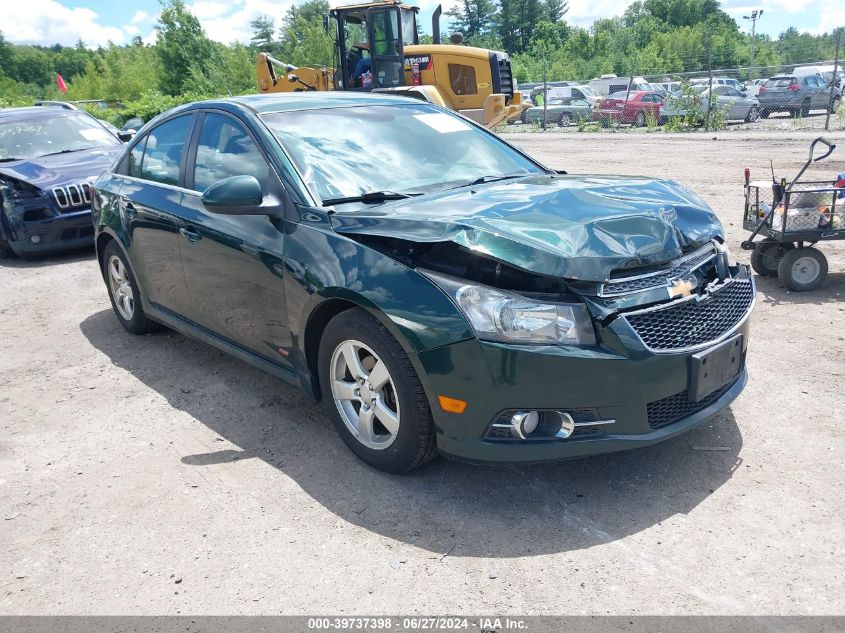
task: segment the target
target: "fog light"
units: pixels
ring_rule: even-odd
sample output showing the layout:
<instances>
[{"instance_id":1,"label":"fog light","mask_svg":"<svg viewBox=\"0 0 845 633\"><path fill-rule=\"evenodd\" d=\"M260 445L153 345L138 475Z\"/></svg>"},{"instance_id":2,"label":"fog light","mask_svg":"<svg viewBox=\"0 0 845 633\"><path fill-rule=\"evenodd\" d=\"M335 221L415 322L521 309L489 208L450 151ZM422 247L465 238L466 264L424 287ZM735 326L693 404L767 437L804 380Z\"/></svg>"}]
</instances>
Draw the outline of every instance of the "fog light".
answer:
<instances>
[{"instance_id":1,"label":"fog light","mask_svg":"<svg viewBox=\"0 0 845 633\"><path fill-rule=\"evenodd\" d=\"M571 436L575 429L575 422L573 418L569 413L563 412L556 412L560 419L560 428L554 436L563 439L565 439Z\"/></svg>"},{"instance_id":2,"label":"fog light","mask_svg":"<svg viewBox=\"0 0 845 633\"><path fill-rule=\"evenodd\" d=\"M536 431L540 423L540 413L535 411L517 413L512 416L511 423L517 435L522 439L524 439L531 434Z\"/></svg>"},{"instance_id":3,"label":"fog light","mask_svg":"<svg viewBox=\"0 0 845 633\"><path fill-rule=\"evenodd\" d=\"M30 237L30 241L34 244L36 244L40 243L41 239L42 238L38 235L34 235Z\"/></svg>"}]
</instances>

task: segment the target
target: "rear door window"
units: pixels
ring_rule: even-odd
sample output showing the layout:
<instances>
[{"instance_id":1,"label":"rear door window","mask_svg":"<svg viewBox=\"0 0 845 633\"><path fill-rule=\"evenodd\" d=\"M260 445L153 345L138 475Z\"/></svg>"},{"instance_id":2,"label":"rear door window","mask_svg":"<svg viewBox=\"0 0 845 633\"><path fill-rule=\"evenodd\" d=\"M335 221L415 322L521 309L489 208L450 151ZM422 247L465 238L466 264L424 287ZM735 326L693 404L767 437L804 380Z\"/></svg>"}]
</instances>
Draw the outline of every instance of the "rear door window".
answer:
<instances>
[{"instance_id":1,"label":"rear door window","mask_svg":"<svg viewBox=\"0 0 845 633\"><path fill-rule=\"evenodd\" d=\"M194 115L190 114L171 119L159 125L148 133L139 175L143 179L170 185L178 185L180 178L180 166L187 142L194 123Z\"/></svg>"},{"instance_id":2,"label":"rear door window","mask_svg":"<svg viewBox=\"0 0 845 633\"><path fill-rule=\"evenodd\" d=\"M249 175L256 177L265 192L270 169L263 155L245 129L238 121L226 115L212 112L206 114L198 140L194 170L193 190L203 191L216 182L232 176Z\"/></svg>"}]
</instances>

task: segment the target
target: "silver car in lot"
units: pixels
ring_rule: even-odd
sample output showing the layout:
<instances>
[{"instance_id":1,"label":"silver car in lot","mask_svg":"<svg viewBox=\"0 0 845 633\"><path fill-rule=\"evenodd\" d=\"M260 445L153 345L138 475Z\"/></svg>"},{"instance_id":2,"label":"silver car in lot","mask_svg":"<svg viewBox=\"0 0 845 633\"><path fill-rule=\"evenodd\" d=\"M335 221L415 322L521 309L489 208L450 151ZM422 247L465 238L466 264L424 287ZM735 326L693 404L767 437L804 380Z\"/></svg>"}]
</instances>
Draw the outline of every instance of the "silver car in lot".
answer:
<instances>
[{"instance_id":1,"label":"silver car in lot","mask_svg":"<svg viewBox=\"0 0 845 633\"><path fill-rule=\"evenodd\" d=\"M690 87L693 93L695 105L679 91L665 100L660 112L661 122L676 116L685 117L691 107L699 111L702 120L706 117L708 110L723 112L727 120L753 122L759 118L759 104L755 97L745 95L731 86L725 84L713 85L711 91L707 85L697 84Z\"/></svg>"},{"instance_id":2,"label":"silver car in lot","mask_svg":"<svg viewBox=\"0 0 845 633\"><path fill-rule=\"evenodd\" d=\"M545 108L545 113L547 124L554 124L564 127L569 126L571 123L589 119L592 109L591 103L583 99L549 98ZM542 124L544 116L544 106L538 105L523 111L523 121L528 124L537 123Z\"/></svg>"},{"instance_id":3,"label":"silver car in lot","mask_svg":"<svg viewBox=\"0 0 845 633\"><path fill-rule=\"evenodd\" d=\"M705 114L709 108L724 112L726 120L735 120L753 122L758 119L760 111L759 101L756 97L746 95L729 85L725 84L713 85L712 90L702 89L700 96L702 103L702 109Z\"/></svg>"}]
</instances>

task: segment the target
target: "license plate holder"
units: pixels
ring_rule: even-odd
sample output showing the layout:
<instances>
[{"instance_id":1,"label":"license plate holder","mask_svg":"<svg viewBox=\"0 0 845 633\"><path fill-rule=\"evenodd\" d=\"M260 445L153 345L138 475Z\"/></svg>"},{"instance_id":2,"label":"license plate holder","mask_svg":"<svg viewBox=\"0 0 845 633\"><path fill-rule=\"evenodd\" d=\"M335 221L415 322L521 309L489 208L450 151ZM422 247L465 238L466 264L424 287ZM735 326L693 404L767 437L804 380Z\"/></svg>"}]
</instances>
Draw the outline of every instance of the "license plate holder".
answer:
<instances>
[{"instance_id":1,"label":"license plate holder","mask_svg":"<svg viewBox=\"0 0 845 633\"><path fill-rule=\"evenodd\" d=\"M699 402L720 388L736 379L742 369L743 357L743 334L738 334L716 346L692 355L690 360L691 364L690 373L689 400L693 402Z\"/></svg>"}]
</instances>

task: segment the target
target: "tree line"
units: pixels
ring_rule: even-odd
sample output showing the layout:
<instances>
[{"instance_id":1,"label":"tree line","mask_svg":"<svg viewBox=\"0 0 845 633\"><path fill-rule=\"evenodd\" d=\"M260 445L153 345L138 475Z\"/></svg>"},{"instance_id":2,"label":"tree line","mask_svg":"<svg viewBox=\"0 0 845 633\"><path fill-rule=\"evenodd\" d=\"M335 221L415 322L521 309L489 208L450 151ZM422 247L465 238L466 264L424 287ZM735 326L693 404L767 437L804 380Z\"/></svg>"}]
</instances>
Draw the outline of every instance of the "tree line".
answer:
<instances>
[{"instance_id":1,"label":"tree line","mask_svg":"<svg viewBox=\"0 0 845 633\"><path fill-rule=\"evenodd\" d=\"M24 105L36 99L118 100L128 107L102 115L115 121L135 115L145 117L187 100L256 91L255 54L261 50L293 65L331 65L333 40L323 27L323 17L328 11L327 0L308 0L287 10L280 18L265 15L252 21L253 36L250 43L225 45L210 39L182 0L164 0L156 28L156 41L148 45L138 36L126 45L111 44L91 50L81 40L74 47L13 45L0 34L0 105ZM567 23L568 0L464 0L448 13L451 30L463 32L465 44L509 52L515 77L521 82L548 79L587 79L611 72L621 76L694 72L714 68L736 68L751 65L752 40L715 0L637 0L622 15L598 20L587 29ZM835 44L832 34L813 35L790 28L776 37L758 34L753 42L755 66L774 66L833 59ZM61 95L56 84L57 72L68 82L68 93Z\"/></svg>"}]
</instances>

